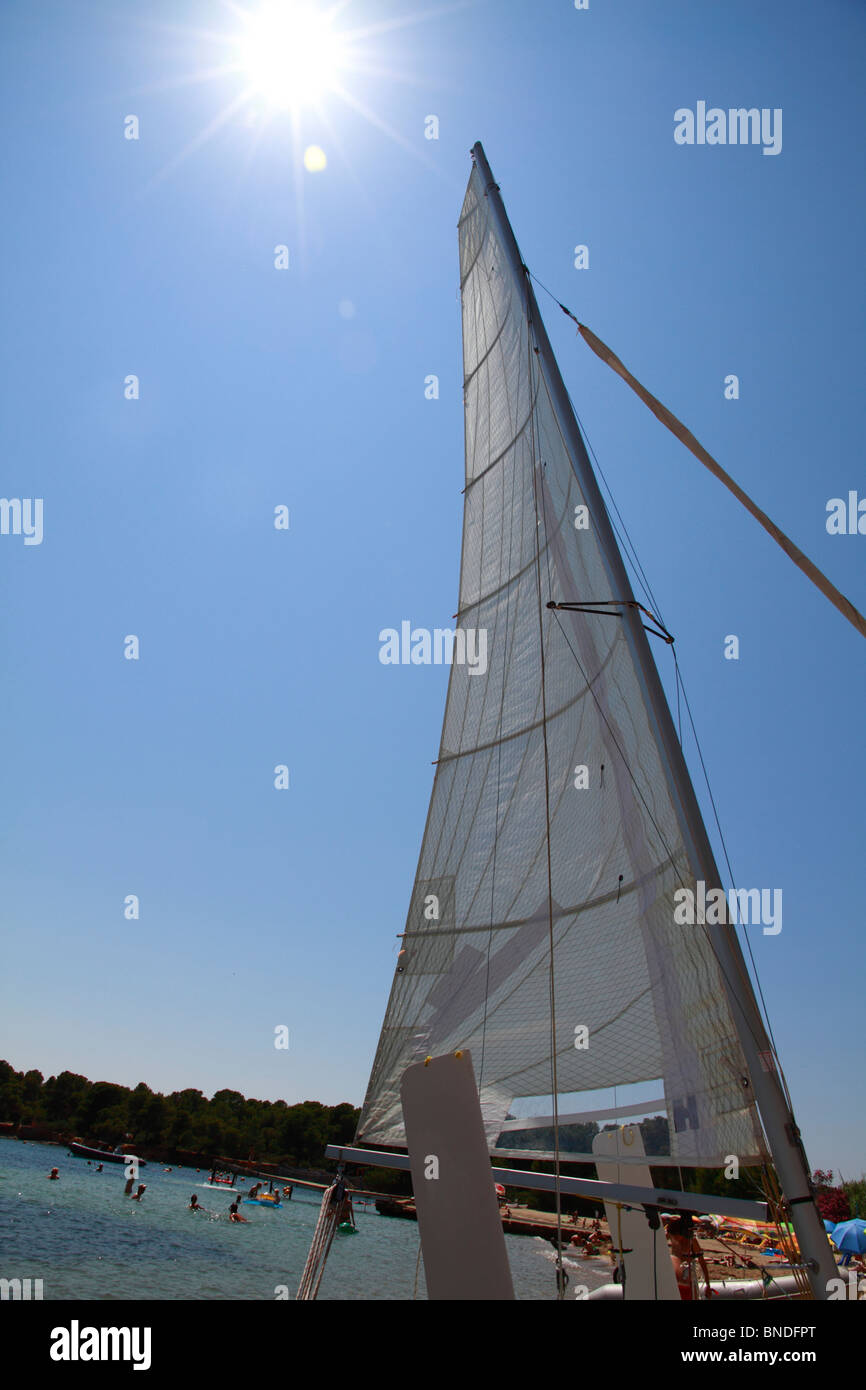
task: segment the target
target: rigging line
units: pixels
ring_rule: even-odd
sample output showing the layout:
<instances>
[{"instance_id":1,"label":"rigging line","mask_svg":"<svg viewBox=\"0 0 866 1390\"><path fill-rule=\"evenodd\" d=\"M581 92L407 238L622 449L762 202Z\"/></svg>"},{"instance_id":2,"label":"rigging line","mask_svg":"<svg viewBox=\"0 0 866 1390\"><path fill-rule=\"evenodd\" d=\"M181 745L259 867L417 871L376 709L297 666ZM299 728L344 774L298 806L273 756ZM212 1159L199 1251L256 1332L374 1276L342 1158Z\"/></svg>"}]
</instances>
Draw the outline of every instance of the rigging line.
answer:
<instances>
[{"instance_id":1,"label":"rigging line","mask_svg":"<svg viewBox=\"0 0 866 1390\"><path fill-rule=\"evenodd\" d=\"M700 759L705 782L731 883L736 885L736 878L733 872L721 823L690 707L684 681L675 652L672 647L674 661L678 735L682 747L682 719L680 693L686 702L691 728ZM620 521L637 577L656 612L660 614L660 608L618 507L614 496L586 431L569 396L569 400L597 470L602 479L617 517ZM793 1113L792 1100L777 1051L770 1018L750 940L746 933L745 940L769 1038L774 1050L780 1079L789 1107ZM612 524L619 534L612 517Z\"/></svg>"},{"instance_id":2,"label":"rigging line","mask_svg":"<svg viewBox=\"0 0 866 1390\"><path fill-rule=\"evenodd\" d=\"M638 554L618 507L612 490L602 469L596 453L570 394L566 387L566 396L582 436L598 472L602 480L622 529L621 533L615 519L605 507L610 524L625 553L625 558L631 563L638 585L643 588L648 601L659 615L658 619L651 615L663 629L665 625L661 617L661 611L639 558ZM549 391L545 380L548 400L550 400ZM565 443L560 429L560 439ZM548 555L548 579L550 566Z\"/></svg>"},{"instance_id":3,"label":"rigging line","mask_svg":"<svg viewBox=\"0 0 866 1390\"><path fill-rule=\"evenodd\" d=\"M608 519L625 553L626 559L631 563L638 583L643 589L648 600L655 610L661 612L639 559L636 548L631 538L616 502L613 492L602 469L597 456L570 394L566 387L566 396L596 469L603 482L617 518L615 519L608 510ZM621 528L621 533L616 520L618 518Z\"/></svg>"},{"instance_id":4,"label":"rigging line","mask_svg":"<svg viewBox=\"0 0 866 1390\"><path fill-rule=\"evenodd\" d=\"M537 463L534 411L530 433L530 443L535 521L536 581L540 657L540 688L542 708L542 733L544 765L549 952L549 973L548 978L550 1007L551 1063L557 1250L557 1298L562 1301L565 1295L563 1271L561 1176L557 1063L553 912L549 756L547 732L545 642L544 615L541 579ZM532 342L527 338L529 379L531 385L533 359ZM532 328L528 291L526 297L526 311L530 332ZM543 380L543 375L539 369L539 377Z\"/></svg>"},{"instance_id":5,"label":"rigging line","mask_svg":"<svg viewBox=\"0 0 866 1390\"><path fill-rule=\"evenodd\" d=\"M866 619L852 603L747 494L708 452L685 425L635 378L607 345L551 294L539 281L541 287L576 325L581 336L597 357L617 373L650 410L711 473L727 488L775 541L790 559L862 636L866 639Z\"/></svg>"},{"instance_id":6,"label":"rigging line","mask_svg":"<svg viewBox=\"0 0 866 1390\"><path fill-rule=\"evenodd\" d=\"M612 599L610 600L586 600L559 602L552 601L547 604L548 608L567 611L573 611L601 615L621 617L621 613L609 613L605 614L605 610L613 606L635 608L649 617L656 626L652 628L643 623L645 629L672 646L675 640L656 616L635 599Z\"/></svg>"},{"instance_id":7,"label":"rigging line","mask_svg":"<svg viewBox=\"0 0 866 1390\"><path fill-rule=\"evenodd\" d=\"M481 1062L479 1072L479 1092L482 1084L486 1041L492 945L495 913L495 886L496 858L500 827L499 822L501 794L501 786L502 736L505 696L507 682L504 677L499 704L496 788L496 805L494 838L491 869L491 894L490 923L487 941L486 968L482 1038ZM509 636L509 620L511 604L509 600L506 605L505 626L505 647L508 648ZM510 569L513 546L513 523L509 541L509 567ZM515 481L512 475L512 517L514 499Z\"/></svg>"},{"instance_id":8,"label":"rigging line","mask_svg":"<svg viewBox=\"0 0 866 1390\"><path fill-rule=\"evenodd\" d=\"M661 616L661 611L617 503L583 423L580 418L569 393L567 392L570 404L598 473L602 480L627 542L627 553L633 561L636 575L655 611ZM682 721L680 699L681 692L687 706L691 728L700 759L705 782L712 806L715 822L732 885L736 884L719 816L690 708L684 680L674 651L675 682L679 741L682 748ZM764 1020L773 1049L777 1051L768 1010L761 986L756 964L750 941L746 933L745 940L764 1014ZM782 1086L793 1114L792 1101L777 1052L776 1061ZM559 304L546 288L538 281L539 285ZM609 518L619 536L618 529L609 514Z\"/></svg>"},{"instance_id":9,"label":"rigging line","mask_svg":"<svg viewBox=\"0 0 866 1390\"><path fill-rule=\"evenodd\" d=\"M608 721L594 690L590 687L591 692L596 703L599 714L609 732L613 745L620 756L627 772L657 834L663 850L667 856L672 868L684 889L688 887L679 870L674 857L656 820L643 794L626 756L617 739ZM719 958L706 925L703 925L703 936L720 973L739 1002L740 996L736 981L731 979ZM572 645L557 613L553 610L558 625L584 680L588 684L588 679L579 658ZM755 1035L745 1011L741 1007L744 1026L748 1029L759 1052L763 1041ZM774 1049L775 1060L781 1078L781 1069Z\"/></svg>"},{"instance_id":10,"label":"rigging line","mask_svg":"<svg viewBox=\"0 0 866 1390\"><path fill-rule=\"evenodd\" d=\"M639 558L635 544L632 540L615 498L612 488L605 475L583 422L577 411L570 393L565 391L597 473L602 481L622 530L622 537L614 519L608 511L609 520L618 537L623 540L623 547L627 559L632 563L638 583L643 589L652 607L661 615L661 611Z\"/></svg>"},{"instance_id":11,"label":"rigging line","mask_svg":"<svg viewBox=\"0 0 866 1390\"><path fill-rule=\"evenodd\" d=\"M674 657L678 682L681 686L692 732L702 769L731 884L736 885L737 880L732 867L717 807L713 793L690 705L675 653ZM782 1073L771 1023L748 933L743 933L747 948L764 1015L764 1020L772 1047L776 1056L777 1067L790 1108L791 1102L787 1084Z\"/></svg>"},{"instance_id":12,"label":"rigging line","mask_svg":"<svg viewBox=\"0 0 866 1390\"><path fill-rule=\"evenodd\" d=\"M677 705L678 714L679 736L681 747L682 745L682 737L681 716L679 699L680 689L682 687L682 693L687 705L691 726L701 760L702 768L707 788L713 808L714 815L717 828L722 844L722 846L732 885L736 882L731 866L722 830L720 821L711 788L707 771L700 748L698 744L697 736L684 684L676 659L676 655L674 652L674 658L676 671ZM769 1015L758 975L755 961L748 935L746 933L746 942L749 955L751 960L757 986L764 1014L764 1021L766 1025L769 1038L775 1054L775 1059L780 1080L784 1093L788 1101L789 1109L793 1116L793 1108L786 1080L782 1071L780 1060L778 1056L770 1022ZM636 549L628 533L627 528L621 516L611 489L605 477L604 480L606 488L618 518L619 518L628 541L628 546L631 551L634 558L635 570L643 587L649 599L656 611L660 614L660 609L653 593L647 577L640 562ZM597 456L579 419L569 394L569 402L574 411L575 417L578 421L579 427L584 435L587 445L590 450L593 459L602 477L604 478L603 473L598 462ZM640 790L628 764L622 749L619 748L615 738L609 729L626 767L639 794ZM560 628L586 682L587 678L561 624ZM542 285L540 281L536 281L540 286L570 317L574 317L565 307L560 304L546 287ZM645 801L643 801L657 832L662 840L663 847L667 850L664 840L660 833L659 829ZM714 950L709 935L705 933L709 945L716 960L717 965L720 969L722 968ZM526 273L533 279L538 279L524 266ZM607 513L612 525L616 529L615 524L609 513ZM599 712L603 714L599 705ZM548 569L549 567L549 557L548 559Z\"/></svg>"},{"instance_id":13,"label":"rigging line","mask_svg":"<svg viewBox=\"0 0 866 1390\"><path fill-rule=\"evenodd\" d=\"M731 883L736 884L725 838L690 706L686 689L675 651L672 646L674 661L679 741L682 747L682 720L680 698L680 692L686 704L689 720L699 757L705 782ZM656 612L661 616L661 611L630 535L618 507L611 488L604 474L592 444L569 395L569 400L597 470L604 482L606 490L627 541L637 576ZM774 1053L781 1084L792 1113L793 1107L786 1079L782 1070L768 1010L749 937L746 932L745 941L763 1011L764 1021ZM542 285L546 293L551 293ZM567 309L559 305L568 314Z\"/></svg>"},{"instance_id":14,"label":"rigging line","mask_svg":"<svg viewBox=\"0 0 866 1390\"><path fill-rule=\"evenodd\" d=\"M679 667L676 652L673 652L678 692L677 698L679 711L679 690L681 686L688 717L713 812L714 819L732 886L736 885L737 879L733 871L721 822L685 686ZM774 1051L777 1068L788 1104L793 1113L791 1099L778 1056L774 1034L755 959L747 931L741 934L745 940L756 986L761 1003L768 1036Z\"/></svg>"},{"instance_id":15,"label":"rigging line","mask_svg":"<svg viewBox=\"0 0 866 1390\"><path fill-rule=\"evenodd\" d=\"M444 811L432 855L434 860L438 857L447 832L447 826L451 822L452 798L456 800L460 790L456 791L457 782L452 780L448 790ZM448 847L449 856L454 847L460 831L460 827L469 792L469 782L464 787L462 796L456 814L453 818L453 829ZM453 667L449 680L446 707L446 720L452 710L452 694L454 694L454 709L457 703L456 687L452 684L455 668ZM428 846L428 829L433 836L432 819L432 800L431 808L428 812L428 818L425 828L419 865L422 861ZM467 682L462 714L460 718L461 725L465 725L469 703L469 686ZM486 682L482 705L482 719L487 706L488 686ZM484 782L477 794L476 810L484 795ZM465 556L461 563L461 576L460 587L462 592L465 569ZM462 861L469 840L464 836L464 848L458 861L458 868ZM507 678L511 656L510 652L507 657L505 676ZM513 541L509 541L509 567L510 568ZM482 544L483 540L484 514L482 509ZM464 540L465 536L466 518L464 514ZM498 631L499 618L497 614L496 622ZM462 612L470 611L466 608L458 611ZM440 741L440 756L442 751L442 745ZM506 620L506 637L507 635L507 618ZM436 761L443 761L441 757ZM455 720L459 717L455 714ZM476 420L476 431L478 425Z\"/></svg>"},{"instance_id":16,"label":"rigging line","mask_svg":"<svg viewBox=\"0 0 866 1390\"><path fill-rule=\"evenodd\" d=\"M550 559L550 543L549 538L551 534L546 509L546 496L547 488L542 490L542 515L545 540L545 554L547 574L547 589L548 599L552 598L552 583ZM540 358L537 338L533 331L532 320L528 317L527 322L528 330L534 341L534 352L539 373L539 388L543 384L548 404L552 405L549 388L544 372L543 363ZM566 501L561 518L556 521L555 530L560 531L568 511L568 499L566 495ZM541 465L542 469L546 466L543 459ZM534 446L533 448L533 464L534 462Z\"/></svg>"},{"instance_id":17,"label":"rigging line","mask_svg":"<svg viewBox=\"0 0 866 1390\"><path fill-rule=\"evenodd\" d=\"M493 921L495 914L495 887L496 855L499 830L500 797L501 789L501 767L502 745L500 740L497 752L496 808L494 826L494 840L491 869L491 894L490 923L487 934L485 986L484 993L484 1009L482 1023L482 1040L478 1084L480 1092L483 1080L486 1040L493 931ZM500 732L502 717L502 705L500 711ZM502 704L504 704L504 686L503 688Z\"/></svg>"},{"instance_id":18,"label":"rigging line","mask_svg":"<svg viewBox=\"0 0 866 1390\"><path fill-rule=\"evenodd\" d=\"M587 435L585 427L576 410L569 394L566 393L592 459L596 472L601 478L615 515L616 519L608 512L608 517L614 530L621 541L625 557L632 566L638 585L642 588L652 608L661 615L660 607L639 557L636 546L632 539L617 503L611 486L601 467L598 457Z\"/></svg>"}]
</instances>

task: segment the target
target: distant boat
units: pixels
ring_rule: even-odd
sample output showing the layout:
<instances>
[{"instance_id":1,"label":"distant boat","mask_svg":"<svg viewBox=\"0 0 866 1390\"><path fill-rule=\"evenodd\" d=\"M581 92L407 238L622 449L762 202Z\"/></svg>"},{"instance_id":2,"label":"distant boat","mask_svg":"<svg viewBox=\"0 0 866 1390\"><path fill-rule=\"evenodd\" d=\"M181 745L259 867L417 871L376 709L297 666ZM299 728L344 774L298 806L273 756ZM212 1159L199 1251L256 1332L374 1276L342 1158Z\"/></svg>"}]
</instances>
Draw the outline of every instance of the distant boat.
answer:
<instances>
[{"instance_id":1,"label":"distant boat","mask_svg":"<svg viewBox=\"0 0 866 1390\"><path fill-rule=\"evenodd\" d=\"M210 1180L203 1186L213 1189L234 1191L237 1173L228 1173L223 1176L219 1175L216 1169L211 1172Z\"/></svg>"},{"instance_id":2,"label":"distant boat","mask_svg":"<svg viewBox=\"0 0 866 1390\"><path fill-rule=\"evenodd\" d=\"M73 1155L90 1160L96 1160L103 1163L113 1163L122 1164L129 1160L134 1160L140 1168L146 1165L146 1161L131 1154L124 1153L120 1148L110 1151L90 1147L77 1142L71 1142L68 1147Z\"/></svg>"}]
</instances>

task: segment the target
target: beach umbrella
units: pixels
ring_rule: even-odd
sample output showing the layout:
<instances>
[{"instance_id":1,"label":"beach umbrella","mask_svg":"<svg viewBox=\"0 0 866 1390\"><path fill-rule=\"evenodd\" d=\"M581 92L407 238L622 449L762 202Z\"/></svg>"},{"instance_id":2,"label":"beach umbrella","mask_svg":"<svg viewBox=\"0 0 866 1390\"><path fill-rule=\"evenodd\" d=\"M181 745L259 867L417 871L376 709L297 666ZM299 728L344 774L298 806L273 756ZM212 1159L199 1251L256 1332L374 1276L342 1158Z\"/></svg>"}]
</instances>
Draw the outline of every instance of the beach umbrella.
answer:
<instances>
[{"instance_id":1,"label":"beach umbrella","mask_svg":"<svg viewBox=\"0 0 866 1390\"><path fill-rule=\"evenodd\" d=\"M828 1234L832 1234L835 1228L836 1223L833 1222L826 1219L824 1219L823 1223L825 1230Z\"/></svg>"},{"instance_id":2,"label":"beach umbrella","mask_svg":"<svg viewBox=\"0 0 866 1390\"><path fill-rule=\"evenodd\" d=\"M831 1238L839 1250L852 1253L866 1253L866 1222L861 1218L855 1218L847 1221L838 1223L834 1228L831 1234Z\"/></svg>"}]
</instances>

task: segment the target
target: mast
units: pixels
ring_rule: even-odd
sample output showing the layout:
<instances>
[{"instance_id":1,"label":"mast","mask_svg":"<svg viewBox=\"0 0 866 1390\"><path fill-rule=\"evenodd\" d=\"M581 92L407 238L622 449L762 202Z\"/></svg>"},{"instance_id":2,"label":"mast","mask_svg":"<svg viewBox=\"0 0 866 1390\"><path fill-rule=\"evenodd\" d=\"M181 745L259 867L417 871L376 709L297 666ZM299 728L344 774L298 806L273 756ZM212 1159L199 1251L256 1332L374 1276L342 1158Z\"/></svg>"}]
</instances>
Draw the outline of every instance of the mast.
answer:
<instances>
[{"instance_id":1,"label":"mast","mask_svg":"<svg viewBox=\"0 0 866 1390\"><path fill-rule=\"evenodd\" d=\"M471 151L485 185L487 197L518 281L524 284L526 308L541 363L545 371L557 421L569 448L581 489L587 501L611 587L610 597L623 602L622 622L654 730L669 791L683 839L708 888L721 886L721 879L663 689L640 616L610 521L539 311L530 279L480 141ZM838 1273L812 1194L806 1156L794 1118L783 1093L772 1048L766 1034L736 932L731 926L707 924L706 930L722 974L723 985L749 1071L743 1082L755 1098L815 1299L828 1298L827 1283Z\"/></svg>"}]
</instances>

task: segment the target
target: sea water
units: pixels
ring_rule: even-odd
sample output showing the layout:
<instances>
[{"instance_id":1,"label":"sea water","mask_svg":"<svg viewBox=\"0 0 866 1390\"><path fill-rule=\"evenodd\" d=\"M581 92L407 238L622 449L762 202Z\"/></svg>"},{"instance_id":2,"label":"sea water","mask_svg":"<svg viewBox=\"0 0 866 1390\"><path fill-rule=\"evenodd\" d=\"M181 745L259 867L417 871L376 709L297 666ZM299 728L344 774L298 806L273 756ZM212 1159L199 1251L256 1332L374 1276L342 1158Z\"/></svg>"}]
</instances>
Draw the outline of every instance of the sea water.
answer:
<instances>
[{"instance_id":1,"label":"sea water","mask_svg":"<svg viewBox=\"0 0 866 1390\"><path fill-rule=\"evenodd\" d=\"M294 1299L319 1212L321 1193L295 1187L292 1199L277 1210L240 1203L248 1225L229 1222L228 1206L250 1183L229 1192L206 1188L210 1172L178 1167L166 1174L162 1164L150 1162L138 1174L147 1189L140 1203L124 1195L124 1166L106 1163L102 1172L62 1147L0 1138L0 1278L41 1279L44 1300L244 1300ZM356 1209L357 1235L336 1235L318 1297L327 1300L406 1300L427 1298L416 1222L379 1216L372 1203ZM528 1301L556 1298L553 1245L541 1238L505 1236L517 1297ZM583 1262L567 1259L570 1298L579 1284L591 1289L611 1280L604 1261ZM208 1214L189 1211L190 1194L195 1193ZM57 1182L46 1176L54 1165L61 1171Z\"/></svg>"}]
</instances>

